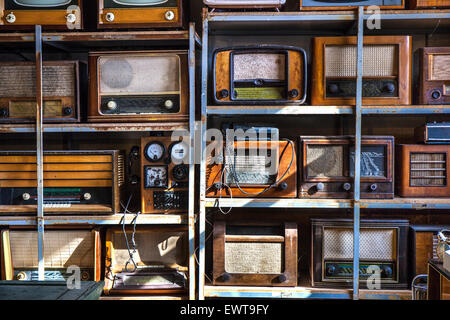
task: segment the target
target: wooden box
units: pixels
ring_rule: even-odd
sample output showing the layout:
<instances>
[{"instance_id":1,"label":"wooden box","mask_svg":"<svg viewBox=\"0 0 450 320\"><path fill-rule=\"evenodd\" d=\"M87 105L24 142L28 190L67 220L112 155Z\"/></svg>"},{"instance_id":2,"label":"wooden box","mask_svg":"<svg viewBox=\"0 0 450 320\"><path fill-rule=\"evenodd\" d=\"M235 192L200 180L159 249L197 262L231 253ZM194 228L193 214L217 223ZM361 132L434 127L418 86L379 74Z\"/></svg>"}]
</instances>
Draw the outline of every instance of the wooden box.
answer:
<instances>
[{"instance_id":1,"label":"wooden box","mask_svg":"<svg viewBox=\"0 0 450 320\"><path fill-rule=\"evenodd\" d=\"M410 0L409 2L409 6L411 9L415 9L442 8L450 8L450 0Z\"/></svg>"},{"instance_id":2,"label":"wooden box","mask_svg":"<svg viewBox=\"0 0 450 320\"><path fill-rule=\"evenodd\" d=\"M360 6L365 6L365 7L374 5L379 7L381 9L403 9L405 6L405 0L355 0L357 1L335 0L328 1L320 0L300 0L300 11L307 10L352 10Z\"/></svg>"}]
</instances>

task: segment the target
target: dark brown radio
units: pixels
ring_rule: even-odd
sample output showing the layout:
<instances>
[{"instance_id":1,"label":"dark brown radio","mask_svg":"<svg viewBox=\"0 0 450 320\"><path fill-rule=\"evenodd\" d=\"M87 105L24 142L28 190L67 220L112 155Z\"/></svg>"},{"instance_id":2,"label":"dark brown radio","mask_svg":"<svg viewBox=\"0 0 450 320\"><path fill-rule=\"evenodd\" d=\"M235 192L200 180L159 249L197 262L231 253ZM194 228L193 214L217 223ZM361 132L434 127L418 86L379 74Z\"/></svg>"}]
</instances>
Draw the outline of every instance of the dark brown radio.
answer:
<instances>
[{"instance_id":1,"label":"dark brown radio","mask_svg":"<svg viewBox=\"0 0 450 320\"><path fill-rule=\"evenodd\" d=\"M183 27L183 4L184 0L97 0L98 8L98 29L133 28L178 28Z\"/></svg>"},{"instance_id":2,"label":"dark brown radio","mask_svg":"<svg viewBox=\"0 0 450 320\"><path fill-rule=\"evenodd\" d=\"M189 241L187 227L181 226L137 226L133 238L133 228L129 227L123 231L122 227L113 227L108 229L106 235L106 268L104 294L140 294L173 293L185 292L188 288L188 281ZM135 247L131 241L134 237Z\"/></svg>"},{"instance_id":3,"label":"dark brown radio","mask_svg":"<svg viewBox=\"0 0 450 320\"><path fill-rule=\"evenodd\" d=\"M371 287L375 289L394 289L407 288L409 285L407 253L409 224L408 220L361 220L359 237L360 243L360 262L359 271L361 288ZM311 267L312 285L316 287L351 287L353 280L353 221L344 219L312 219L312 262ZM378 287L376 281L379 280Z\"/></svg>"},{"instance_id":4,"label":"dark brown radio","mask_svg":"<svg viewBox=\"0 0 450 320\"><path fill-rule=\"evenodd\" d=\"M363 105L411 105L411 45L412 41L410 36L366 36L364 40L363 57L363 86L362 91ZM314 38L314 53L312 79L312 105L355 105L357 68L357 37L351 36L349 37L324 37Z\"/></svg>"},{"instance_id":5,"label":"dark brown radio","mask_svg":"<svg viewBox=\"0 0 450 320\"><path fill-rule=\"evenodd\" d=\"M222 48L215 51L213 64L214 68L214 101L218 104L229 104L294 103L301 104L305 102L307 89L307 58L306 53L303 49L294 47L261 45L262 46L248 47Z\"/></svg>"},{"instance_id":6,"label":"dark brown radio","mask_svg":"<svg viewBox=\"0 0 450 320\"><path fill-rule=\"evenodd\" d=\"M449 157L450 151L450 145L398 145L396 151L396 172L397 176L396 192L399 196L406 197L450 197L450 186L448 182L448 174L450 170L450 161Z\"/></svg>"},{"instance_id":7,"label":"dark brown radio","mask_svg":"<svg viewBox=\"0 0 450 320\"><path fill-rule=\"evenodd\" d=\"M45 61L43 64L43 102L44 122L80 122L80 110L79 93L80 89L79 78L79 65L78 61ZM0 88L0 123L22 123L33 122L36 117L36 71L34 62L0 62L0 81L2 84Z\"/></svg>"},{"instance_id":8,"label":"dark brown radio","mask_svg":"<svg viewBox=\"0 0 450 320\"><path fill-rule=\"evenodd\" d=\"M236 141L225 144L211 143L208 147L211 152L207 159L206 177L207 189L206 195L210 197L259 197L292 198L297 197L297 162L294 142L288 140L284 141L261 141Z\"/></svg>"},{"instance_id":9,"label":"dark brown radio","mask_svg":"<svg viewBox=\"0 0 450 320\"><path fill-rule=\"evenodd\" d=\"M354 136L325 136L321 137L307 136L301 136L299 142L302 158L300 169L299 197L306 198L353 198L354 159ZM361 142L361 167L360 171L361 179L361 198L394 198L394 181L393 177L394 163L394 136L363 136Z\"/></svg>"},{"instance_id":10,"label":"dark brown radio","mask_svg":"<svg viewBox=\"0 0 450 320\"><path fill-rule=\"evenodd\" d=\"M377 6L381 9L403 9L405 6L405 0L342 0L300 0L300 10L351 10L356 8L359 6Z\"/></svg>"},{"instance_id":11,"label":"dark brown radio","mask_svg":"<svg viewBox=\"0 0 450 320\"><path fill-rule=\"evenodd\" d=\"M450 104L450 47L425 47L418 50L420 65L418 89L419 104Z\"/></svg>"},{"instance_id":12,"label":"dark brown radio","mask_svg":"<svg viewBox=\"0 0 450 320\"><path fill-rule=\"evenodd\" d=\"M100 268L101 246L100 233L98 230L80 229L74 229L52 230L45 230L44 245L44 252L45 280L50 281L66 281L74 274L70 270L70 266L76 266L80 268L80 276L82 281L100 281ZM38 281L38 235L37 231L11 229L13 230L2 230L1 235L1 279L5 280Z\"/></svg>"},{"instance_id":13,"label":"dark brown radio","mask_svg":"<svg viewBox=\"0 0 450 320\"><path fill-rule=\"evenodd\" d=\"M120 212L120 201L121 191L124 184L124 158L120 151L112 150L110 151L44 151L43 163L44 193L44 208L46 214L112 214ZM36 153L29 151L5 151L0 153L0 215L10 215L26 213L31 214L35 213L37 209L37 174Z\"/></svg>"},{"instance_id":14,"label":"dark brown radio","mask_svg":"<svg viewBox=\"0 0 450 320\"><path fill-rule=\"evenodd\" d=\"M279 8L285 4L286 0L203 0L203 3L209 7L216 8L244 9L251 8Z\"/></svg>"},{"instance_id":15,"label":"dark brown radio","mask_svg":"<svg viewBox=\"0 0 450 320\"><path fill-rule=\"evenodd\" d=\"M188 59L187 51L145 51L141 52L103 52L89 53L89 69L90 73L88 121L95 122L156 121L187 121L189 108Z\"/></svg>"},{"instance_id":16,"label":"dark brown radio","mask_svg":"<svg viewBox=\"0 0 450 320\"><path fill-rule=\"evenodd\" d=\"M410 0L409 3L410 3L409 7L412 9L418 9L439 8L450 8L450 0Z\"/></svg>"},{"instance_id":17,"label":"dark brown radio","mask_svg":"<svg viewBox=\"0 0 450 320\"><path fill-rule=\"evenodd\" d=\"M14 30L29 29L34 29L34 25L41 25L45 28L50 29L55 29L68 30L81 29L83 25L82 0L0 0L0 29Z\"/></svg>"},{"instance_id":18,"label":"dark brown radio","mask_svg":"<svg viewBox=\"0 0 450 320\"><path fill-rule=\"evenodd\" d=\"M415 129L415 133L416 141L421 143L430 144L450 144L450 122L435 122L429 123L421 127Z\"/></svg>"},{"instance_id":19,"label":"dark brown radio","mask_svg":"<svg viewBox=\"0 0 450 320\"><path fill-rule=\"evenodd\" d=\"M232 222L216 221L214 225L213 260L213 285L271 286L278 287L285 286L297 286L298 268L298 235L296 223L289 222L277 224L267 224L244 222Z\"/></svg>"},{"instance_id":20,"label":"dark brown radio","mask_svg":"<svg viewBox=\"0 0 450 320\"><path fill-rule=\"evenodd\" d=\"M141 183L142 213L164 213L187 212L188 208L188 198L189 192L188 187L189 169L188 165L189 149L187 143L180 141L172 141L170 137L150 137L141 139L141 160L142 176Z\"/></svg>"}]
</instances>

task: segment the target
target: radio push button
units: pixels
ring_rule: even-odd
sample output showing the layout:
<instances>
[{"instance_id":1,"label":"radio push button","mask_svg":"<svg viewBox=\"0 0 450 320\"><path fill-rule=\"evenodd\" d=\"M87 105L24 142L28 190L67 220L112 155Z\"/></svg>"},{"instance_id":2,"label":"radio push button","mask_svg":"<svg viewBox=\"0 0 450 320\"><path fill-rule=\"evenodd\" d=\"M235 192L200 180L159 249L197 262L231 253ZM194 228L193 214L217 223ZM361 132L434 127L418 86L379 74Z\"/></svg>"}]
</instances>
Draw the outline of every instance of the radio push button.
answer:
<instances>
[{"instance_id":1,"label":"radio push button","mask_svg":"<svg viewBox=\"0 0 450 320\"><path fill-rule=\"evenodd\" d=\"M5 18L8 23L12 23L11 24L16 22L16 17L12 12L5 17Z\"/></svg>"}]
</instances>

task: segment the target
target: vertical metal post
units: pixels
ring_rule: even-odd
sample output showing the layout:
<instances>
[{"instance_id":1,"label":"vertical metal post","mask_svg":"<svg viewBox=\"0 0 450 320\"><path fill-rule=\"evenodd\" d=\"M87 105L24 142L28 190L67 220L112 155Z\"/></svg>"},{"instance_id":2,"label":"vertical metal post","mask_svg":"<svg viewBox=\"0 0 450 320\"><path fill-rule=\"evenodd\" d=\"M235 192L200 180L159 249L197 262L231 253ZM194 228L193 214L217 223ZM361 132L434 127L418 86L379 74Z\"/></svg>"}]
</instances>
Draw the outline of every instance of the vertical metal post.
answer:
<instances>
[{"instance_id":1,"label":"vertical metal post","mask_svg":"<svg viewBox=\"0 0 450 320\"><path fill-rule=\"evenodd\" d=\"M201 90L201 152L200 177L200 206L199 229L199 300L204 300L205 272L205 246L206 230L205 226L206 220L206 210L205 206L206 192L206 139L207 115L208 65L208 14L204 10L202 36L202 67Z\"/></svg>"},{"instance_id":2,"label":"vertical metal post","mask_svg":"<svg viewBox=\"0 0 450 320\"><path fill-rule=\"evenodd\" d=\"M355 167L354 172L355 172L354 179L354 221L353 254L353 300L359 300L359 259L360 214L360 187L361 139L361 126L362 86L363 64L363 51L364 11L364 7L360 6L358 9L358 24L357 47L357 76L356 97L355 120L355 159L354 163Z\"/></svg>"},{"instance_id":3,"label":"vertical metal post","mask_svg":"<svg viewBox=\"0 0 450 320\"><path fill-rule=\"evenodd\" d=\"M36 25L35 30L36 69L36 100L37 104L36 113L36 145L37 155L36 159L37 163L37 216L38 238L38 257L39 261L38 268L38 276L40 281L45 280L44 246L44 222L43 193L44 189L43 182L43 109L42 78L42 70L43 66L42 61L42 29L40 25Z\"/></svg>"},{"instance_id":4,"label":"vertical metal post","mask_svg":"<svg viewBox=\"0 0 450 320\"><path fill-rule=\"evenodd\" d=\"M195 144L195 92L196 53L195 30L195 24L190 22L189 27L189 85L190 99L189 106L190 104L189 131L190 136L189 171L189 200L188 217L189 239L189 300L195 300L196 296L195 285L196 266L195 259L195 200L195 165L194 160Z\"/></svg>"}]
</instances>

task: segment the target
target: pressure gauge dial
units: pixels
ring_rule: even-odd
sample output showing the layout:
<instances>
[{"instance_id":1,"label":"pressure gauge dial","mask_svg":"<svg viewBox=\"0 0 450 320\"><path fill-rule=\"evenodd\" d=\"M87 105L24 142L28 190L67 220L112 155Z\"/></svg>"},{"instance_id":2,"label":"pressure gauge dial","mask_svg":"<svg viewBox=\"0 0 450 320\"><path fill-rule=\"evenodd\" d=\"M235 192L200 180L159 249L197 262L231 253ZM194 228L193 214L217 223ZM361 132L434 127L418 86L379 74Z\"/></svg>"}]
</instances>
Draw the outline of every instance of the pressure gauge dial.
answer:
<instances>
[{"instance_id":1,"label":"pressure gauge dial","mask_svg":"<svg viewBox=\"0 0 450 320\"><path fill-rule=\"evenodd\" d=\"M144 174L145 188L167 188L168 186L168 167L166 166L145 166L144 169Z\"/></svg>"},{"instance_id":2,"label":"pressure gauge dial","mask_svg":"<svg viewBox=\"0 0 450 320\"><path fill-rule=\"evenodd\" d=\"M156 142L151 142L146 145L144 152L144 154L147 160L151 162L156 162L160 161L163 157L165 153L165 148L163 144L161 142L155 141Z\"/></svg>"},{"instance_id":3,"label":"pressure gauge dial","mask_svg":"<svg viewBox=\"0 0 450 320\"><path fill-rule=\"evenodd\" d=\"M170 154L172 162L179 163L180 163L184 160L188 153L188 147L185 143L181 142L177 142L173 144L172 143L170 150Z\"/></svg>"}]
</instances>

